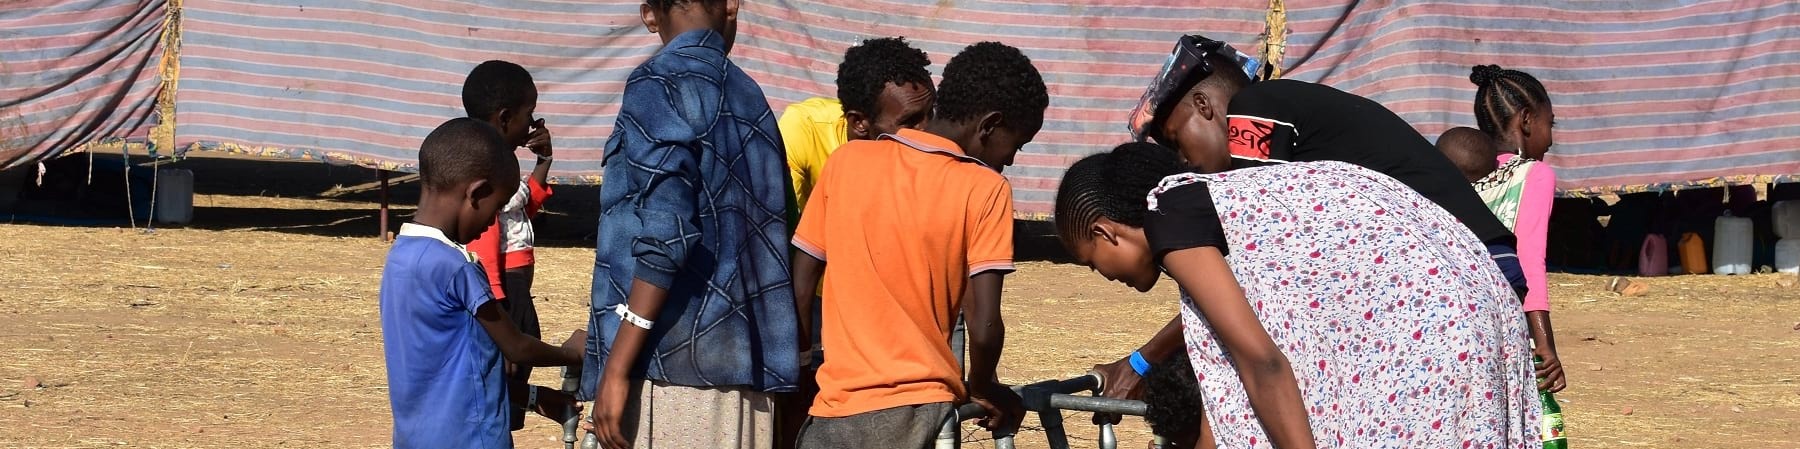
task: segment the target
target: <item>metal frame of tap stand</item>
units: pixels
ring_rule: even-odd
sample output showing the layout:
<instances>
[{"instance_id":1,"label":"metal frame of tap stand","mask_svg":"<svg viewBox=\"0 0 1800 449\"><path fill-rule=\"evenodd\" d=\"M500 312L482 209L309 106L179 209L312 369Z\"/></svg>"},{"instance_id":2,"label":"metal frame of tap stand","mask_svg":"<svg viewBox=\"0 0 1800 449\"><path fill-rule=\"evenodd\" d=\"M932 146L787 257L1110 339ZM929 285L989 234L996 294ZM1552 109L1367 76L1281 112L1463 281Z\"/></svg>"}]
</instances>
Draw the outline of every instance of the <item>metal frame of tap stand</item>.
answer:
<instances>
[{"instance_id":1,"label":"metal frame of tap stand","mask_svg":"<svg viewBox=\"0 0 1800 449\"><path fill-rule=\"evenodd\" d=\"M1061 380L1048 380L1012 388L1022 397L1025 410L1037 413L1042 427L1051 449L1069 449L1069 444L1062 413L1066 410L1136 416L1145 415L1145 404L1139 401L1075 395L1079 392L1098 394L1102 379L1096 374L1091 373L1079 377ZM985 417L985 410L973 403L960 406L953 415L947 419L934 446L938 449L959 449L961 441L960 421ZM1099 448L1104 449L1116 449L1118 443L1113 424L1097 425ZM1013 449L1015 434L1011 431L999 431L993 435L996 449Z\"/></svg>"},{"instance_id":2,"label":"metal frame of tap stand","mask_svg":"<svg viewBox=\"0 0 1800 449\"><path fill-rule=\"evenodd\" d=\"M1025 409L1038 414L1039 420L1051 449L1070 449L1062 412L1066 410L1134 416L1144 416L1146 405L1140 401L1097 397L1105 381L1096 373L1089 373L1075 378L1059 380L1048 380L1011 388L1020 394ZM959 449L961 445L961 421L985 417L985 410L973 403L960 405L945 421L935 442L935 449ZM579 438L581 449L595 449L598 441L590 434L581 436L577 426L581 416L575 415L563 424L563 439L566 449L574 449ZM949 343L960 364L964 365L965 326L960 316ZM1118 443L1113 424L1097 425L1099 449L1116 449ZM581 370L564 367L562 389L573 394L579 383ZM1015 430L994 432L995 449L1014 449ZM1163 447L1159 437L1157 447ZM1086 392L1086 396L1074 394Z\"/></svg>"},{"instance_id":3,"label":"metal frame of tap stand","mask_svg":"<svg viewBox=\"0 0 1800 449\"><path fill-rule=\"evenodd\" d=\"M1091 373L1071 379L1043 381L1013 388L1021 396L1025 410L1037 413L1051 449L1069 449L1062 411L1067 410L1137 416L1145 415L1145 403L1138 401L1097 397L1105 381L1096 373ZM986 411L972 402L961 406L945 421L935 442L934 449L959 449L961 444L961 421L982 418ZM964 343L966 335L965 326L960 315L950 343L960 365L964 365ZM1116 449L1118 443L1113 424L1100 424L1098 428L1100 449ZM1006 430L993 434L996 449L1014 449L1015 430ZM1087 392L1089 396L1077 396L1077 392ZM1159 439L1157 447L1163 447Z\"/></svg>"}]
</instances>

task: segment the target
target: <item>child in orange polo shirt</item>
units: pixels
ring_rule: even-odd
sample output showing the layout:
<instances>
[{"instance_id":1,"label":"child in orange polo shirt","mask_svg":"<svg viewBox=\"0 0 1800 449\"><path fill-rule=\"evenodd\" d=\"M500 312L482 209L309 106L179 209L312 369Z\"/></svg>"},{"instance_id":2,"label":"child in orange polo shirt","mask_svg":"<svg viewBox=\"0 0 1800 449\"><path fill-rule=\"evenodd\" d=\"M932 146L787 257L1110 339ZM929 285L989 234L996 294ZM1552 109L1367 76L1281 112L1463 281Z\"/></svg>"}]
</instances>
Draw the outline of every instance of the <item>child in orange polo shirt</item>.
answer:
<instances>
[{"instance_id":1,"label":"child in orange polo shirt","mask_svg":"<svg viewBox=\"0 0 1800 449\"><path fill-rule=\"evenodd\" d=\"M946 65L939 91L936 118L921 131L903 129L874 141L852 141L833 155L814 189L793 241L799 250L793 263L796 298L811 298L820 276L824 275L822 342L829 354L817 374L819 390L799 439L801 448L859 447L874 441L892 442L890 447L925 448L959 402L974 401L989 411L982 425L991 429L1016 427L1023 413L1016 395L996 381L995 371L1005 339L999 304L1003 276L1013 270L1011 185L999 173L1040 129L1048 99L1041 75L1018 49L991 41L969 46ZM948 342L959 309L967 316L970 352L968 386ZM802 333L810 330L810 301L797 301Z\"/></svg>"}]
</instances>

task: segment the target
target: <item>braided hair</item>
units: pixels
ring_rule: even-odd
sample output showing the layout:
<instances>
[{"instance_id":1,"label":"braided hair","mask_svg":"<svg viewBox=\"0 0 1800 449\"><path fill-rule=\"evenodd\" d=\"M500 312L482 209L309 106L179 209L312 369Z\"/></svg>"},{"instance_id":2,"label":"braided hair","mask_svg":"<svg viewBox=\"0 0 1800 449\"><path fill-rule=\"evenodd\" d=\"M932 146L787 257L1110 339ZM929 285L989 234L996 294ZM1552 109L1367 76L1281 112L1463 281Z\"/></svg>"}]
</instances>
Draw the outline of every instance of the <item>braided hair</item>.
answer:
<instances>
[{"instance_id":1,"label":"braided hair","mask_svg":"<svg viewBox=\"0 0 1800 449\"><path fill-rule=\"evenodd\" d=\"M1497 138L1504 132L1507 123L1526 109L1541 111L1550 101L1547 91L1540 81L1531 75L1517 70L1504 69L1497 65L1479 65L1472 68L1469 79L1477 88L1474 110L1477 123L1481 131Z\"/></svg>"},{"instance_id":2,"label":"braided hair","mask_svg":"<svg viewBox=\"0 0 1800 449\"><path fill-rule=\"evenodd\" d=\"M1182 171L1179 155L1173 150L1148 142L1134 142L1121 145L1109 152L1090 155L1078 161L1067 170L1057 190L1054 213L1058 236L1066 248L1071 248L1090 239L1086 229L1102 217L1127 226L1141 227L1148 212L1146 197L1165 177Z\"/></svg>"}]
</instances>

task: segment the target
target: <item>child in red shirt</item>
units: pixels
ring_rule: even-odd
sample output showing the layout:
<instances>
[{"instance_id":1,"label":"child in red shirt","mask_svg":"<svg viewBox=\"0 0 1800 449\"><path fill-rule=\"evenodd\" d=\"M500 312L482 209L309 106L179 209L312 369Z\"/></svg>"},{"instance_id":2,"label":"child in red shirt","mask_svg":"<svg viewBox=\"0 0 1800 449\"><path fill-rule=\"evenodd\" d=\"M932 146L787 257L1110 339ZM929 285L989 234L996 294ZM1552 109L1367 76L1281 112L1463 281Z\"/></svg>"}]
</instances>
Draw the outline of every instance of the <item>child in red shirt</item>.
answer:
<instances>
[{"instance_id":1,"label":"child in red shirt","mask_svg":"<svg viewBox=\"0 0 1800 449\"><path fill-rule=\"evenodd\" d=\"M487 277L493 295L520 331L534 338L541 338L541 329L531 294L534 260L533 248L535 239L531 221L551 193L546 179L552 159L551 137L542 120L533 118L538 93L529 73L518 64L495 60L481 63L468 75L463 88L463 101L469 117L486 122L499 130L508 145L526 148L538 156L532 175L521 181L516 193L509 197L496 218L468 247L478 258ZM508 364L506 385L516 393L525 391L532 367ZM524 409L514 409L512 413L511 431L523 428Z\"/></svg>"}]
</instances>

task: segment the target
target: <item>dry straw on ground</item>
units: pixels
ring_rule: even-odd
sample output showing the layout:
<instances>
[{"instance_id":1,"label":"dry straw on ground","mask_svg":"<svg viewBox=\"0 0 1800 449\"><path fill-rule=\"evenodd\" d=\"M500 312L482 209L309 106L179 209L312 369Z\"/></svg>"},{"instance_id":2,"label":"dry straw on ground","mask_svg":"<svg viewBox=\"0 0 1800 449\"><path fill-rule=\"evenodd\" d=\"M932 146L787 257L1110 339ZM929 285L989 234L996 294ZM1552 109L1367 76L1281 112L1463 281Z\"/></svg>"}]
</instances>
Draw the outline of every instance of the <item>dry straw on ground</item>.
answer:
<instances>
[{"instance_id":1,"label":"dry straw on ground","mask_svg":"<svg viewBox=\"0 0 1800 449\"><path fill-rule=\"evenodd\" d=\"M0 347L0 447L386 447L390 428L375 293L386 245L374 238L320 236L317 227L258 226L256 230L163 229L150 234L122 229L0 225L9 242L0 247ZM1561 397L1576 447L1800 447L1800 293L1777 285L1780 275L1639 278L1651 287L1644 296L1623 298L1607 291L1609 277L1556 275L1551 280L1559 342L1572 386ZM1074 266L1027 262L1007 283L1008 344L1001 373L1009 383L1069 377L1128 353L1174 313L1174 292L1167 281L1151 294L1138 294ZM545 335L557 341L585 323L593 250L579 246L540 248L537 290ZM296 207L335 213L372 229L364 203L203 195L197 205L267 211ZM519 448L560 448L559 430L545 419L516 434ZM1120 433L1122 447L1142 447L1147 437L1140 420L1128 419ZM1073 439L1094 438L1087 416L1071 412L1066 419ZM537 384L557 385L556 369L536 370ZM1019 447L1043 447L1042 435L1025 433Z\"/></svg>"}]
</instances>

